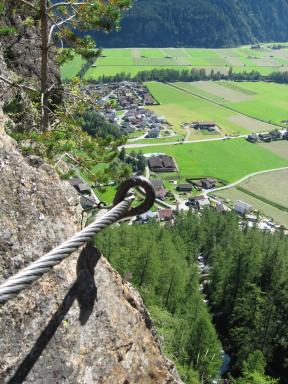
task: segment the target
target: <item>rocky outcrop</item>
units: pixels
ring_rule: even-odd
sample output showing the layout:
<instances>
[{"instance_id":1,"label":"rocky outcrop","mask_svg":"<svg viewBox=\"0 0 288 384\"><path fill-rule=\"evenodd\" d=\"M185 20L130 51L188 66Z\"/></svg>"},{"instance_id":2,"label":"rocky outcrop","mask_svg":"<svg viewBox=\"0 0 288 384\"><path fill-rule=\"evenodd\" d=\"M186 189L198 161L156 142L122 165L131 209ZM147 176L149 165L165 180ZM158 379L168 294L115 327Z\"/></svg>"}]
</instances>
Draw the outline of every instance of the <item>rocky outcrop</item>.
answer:
<instances>
[{"instance_id":1,"label":"rocky outcrop","mask_svg":"<svg viewBox=\"0 0 288 384\"><path fill-rule=\"evenodd\" d=\"M91 244L64 261L18 296L0 307L0 383L62 384L121 383L180 383L175 367L163 355L149 316L139 295L129 283L125 282ZM78 196L67 182L62 182L51 166L44 163L40 158L33 156L23 157L19 152L16 143L4 132L4 119L0 105L0 283L46 252L73 235L80 229L81 216ZM0 73L7 79L12 79L15 75L12 70L20 70L20 75L25 77L25 71L36 63L27 66L25 51L22 63L8 69L2 52L8 49L0 44ZM26 96L21 90L12 88L6 82L0 81L2 101L7 102L18 93L24 100ZM22 128L29 129L27 116L23 114Z\"/></svg>"},{"instance_id":2,"label":"rocky outcrop","mask_svg":"<svg viewBox=\"0 0 288 384\"><path fill-rule=\"evenodd\" d=\"M149 316L138 293L114 271L104 258L89 244L80 254L73 255L35 283L16 298L8 302L0 308L0 383L37 383L41 384L70 383L180 383L174 365L163 356ZM62 183L52 168L35 157L23 158L19 153L15 144L3 131L3 117L2 119L0 137L0 166L1 184L0 207L0 282L76 232L80 228L77 196L67 183Z\"/></svg>"},{"instance_id":3,"label":"rocky outcrop","mask_svg":"<svg viewBox=\"0 0 288 384\"><path fill-rule=\"evenodd\" d=\"M39 18L35 13L35 21L31 23L26 22L31 10L23 6L21 10L19 10L19 0L10 0L6 5L5 17L0 15L0 21L7 26L14 29L16 33L10 33L7 37L3 36L1 38L3 51L6 63L8 67L26 80L30 80L31 82L40 81L41 65L41 56L40 52L41 46L41 38L38 26ZM55 64L53 52L50 53L49 60L49 82L54 84L61 88L61 81L58 66Z\"/></svg>"}]
</instances>

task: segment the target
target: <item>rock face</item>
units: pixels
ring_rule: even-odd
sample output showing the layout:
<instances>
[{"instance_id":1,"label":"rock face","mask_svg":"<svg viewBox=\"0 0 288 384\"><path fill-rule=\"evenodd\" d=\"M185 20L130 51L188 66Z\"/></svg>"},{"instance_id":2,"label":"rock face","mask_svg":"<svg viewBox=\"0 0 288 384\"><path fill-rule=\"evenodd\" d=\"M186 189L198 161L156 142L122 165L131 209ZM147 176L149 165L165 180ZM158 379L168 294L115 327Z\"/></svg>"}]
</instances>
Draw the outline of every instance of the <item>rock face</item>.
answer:
<instances>
[{"instance_id":1,"label":"rock face","mask_svg":"<svg viewBox=\"0 0 288 384\"><path fill-rule=\"evenodd\" d=\"M138 293L119 276L92 245L88 245L83 249L72 255L18 296L0 307L0 383L62 384L123 383L181 383L174 366L163 355L149 316ZM72 187L66 182L62 182L51 166L34 156L24 158L19 152L16 144L4 131L4 117L0 107L0 283L46 252L70 237L80 229L81 216L78 196ZM21 69L20 75L24 76L30 65L25 69L23 61L8 70L3 55L3 46L0 42L0 72L7 80L13 76L12 70ZM1 92L6 102L15 95L14 90L0 80ZM23 126L28 125L24 118Z\"/></svg>"}]
</instances>

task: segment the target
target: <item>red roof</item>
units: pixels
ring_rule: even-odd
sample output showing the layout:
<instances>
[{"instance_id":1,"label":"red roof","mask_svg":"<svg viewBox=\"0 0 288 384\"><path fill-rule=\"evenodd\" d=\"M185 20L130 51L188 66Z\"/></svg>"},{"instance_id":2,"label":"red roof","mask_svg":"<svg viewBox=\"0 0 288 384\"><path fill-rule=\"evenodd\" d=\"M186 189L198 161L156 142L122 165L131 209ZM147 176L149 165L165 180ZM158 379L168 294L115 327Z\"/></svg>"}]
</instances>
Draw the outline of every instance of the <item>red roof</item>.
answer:
<instances>
[{"instance_id":1,"label":"red roof","mask_svg":"<svg viewBox=\"0 0 288 384\"><path fill-rule=\"evenodd\" d=\"M160 210L159 212L159 216L160 220L171 220L173 216L173 214L172 210L167 208L167 209Z\"/></svg>"}]
</instances>

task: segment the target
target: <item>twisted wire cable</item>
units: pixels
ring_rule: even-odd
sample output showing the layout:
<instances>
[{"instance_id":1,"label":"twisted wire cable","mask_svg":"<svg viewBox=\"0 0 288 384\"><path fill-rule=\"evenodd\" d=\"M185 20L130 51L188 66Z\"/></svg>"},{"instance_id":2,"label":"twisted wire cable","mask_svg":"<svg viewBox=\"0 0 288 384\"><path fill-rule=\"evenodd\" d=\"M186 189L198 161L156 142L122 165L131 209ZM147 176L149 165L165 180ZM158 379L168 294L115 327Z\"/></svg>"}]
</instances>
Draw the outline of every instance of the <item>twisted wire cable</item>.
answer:
<instances>
[{"instance_id":1,"label":"twisted wire cable","mask_svg":"<svg viewBox=\"0 0 288 384\"><path fill-rule=\"evenodd\" d=\"M0 285L0 304L4 303L16 295L21 291L40 278L44 274L50 270L75 251L93 238L95 234L101 231L125 216L130 208L133 198L128 198L118 203L114 208L113 208L99 219L88 226L68 240L51 251L44 255L24 269L13 276Z\"/></svg>"}]
</instances>

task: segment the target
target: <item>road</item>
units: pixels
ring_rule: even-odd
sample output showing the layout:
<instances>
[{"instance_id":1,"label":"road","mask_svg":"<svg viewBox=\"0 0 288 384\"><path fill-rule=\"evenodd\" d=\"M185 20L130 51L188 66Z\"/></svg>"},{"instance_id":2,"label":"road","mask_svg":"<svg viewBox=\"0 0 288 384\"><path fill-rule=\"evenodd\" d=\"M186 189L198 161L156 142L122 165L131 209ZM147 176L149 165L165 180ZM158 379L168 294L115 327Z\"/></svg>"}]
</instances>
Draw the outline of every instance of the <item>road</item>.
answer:
<instances>
[{"instance_id":1,"label":"road","mask_svg":"<svg viewBox=\"0 0 288 384\"><path fill-rule=\"evenodd\" d=\"M204 190L203 192L205 195L223 190L229 189L235 187L248 179L255 176L268 173L280 171L284 170L288 170L288 166L286 167L284 167L267 170L256 172L250 174L233 183L226 186L221 187L208 190Z\"/></svg>"},{"instance_id":2,"label":"road","mask_svg":"<svg viewBox=\"0 0 288 384\"><path fill-rule=\"evenodd\" d=\"M190 144L194 144L204 142L219 141L237 139L242 138L246 138L247 134L243 135L222 137L206 139L202 139L190 141L184 141L180 142L178 141L172 142L152 143L142 144L127 144L123 146L127 149L132 148L133 148L154 147L166 145L175 145Z\"/></svg>"}]
</instances>

